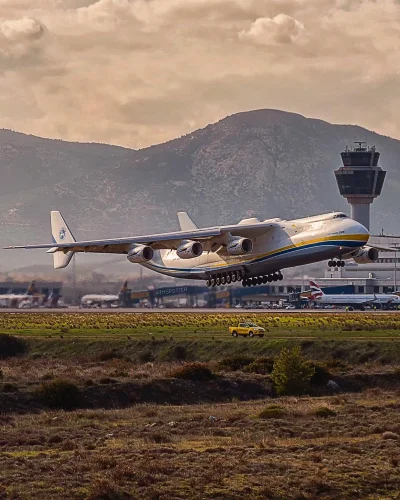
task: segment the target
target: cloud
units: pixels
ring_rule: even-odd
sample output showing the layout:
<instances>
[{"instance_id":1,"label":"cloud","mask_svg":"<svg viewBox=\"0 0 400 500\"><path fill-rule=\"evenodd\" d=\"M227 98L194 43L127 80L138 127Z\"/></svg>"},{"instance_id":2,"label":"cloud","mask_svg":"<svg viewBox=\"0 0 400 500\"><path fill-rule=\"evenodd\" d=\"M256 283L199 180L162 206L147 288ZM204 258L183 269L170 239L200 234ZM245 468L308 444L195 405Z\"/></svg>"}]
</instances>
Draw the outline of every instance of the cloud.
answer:
<instances>
[{"instance_id":1,"label":"cloud","mask_svg":"<svg viewBox=\"0 0 400 500\"><path fill-rule=\"evenodd\" d=\"M0 126L48 137L59 137L70 140L109 142L136 148L168 140L236 112L257 108L279 108L342 123L356 123L400 138L399 92L400 64L400 3L396 0L223 0L37 0L0 0Z\"/></svg>"},{"instance_id":2,"label":"cloud","mask_svg":"<svg viewBox=\"0 0 400 500\"><path fill-rule=\"evenodd\" d=\"M0 21L0 30L3 35L7 39L11 41L18 41L26 39L36 39L40 37L44 32L44 27L41 23L34 19L29 17L24 17L19 19L3 20Z\"/></svg>"},{"instance_id":3,"label":"cloud","mask_svg":"<svg viewBox=\"0 0 400 500\"><path fill-rule=\"evenodd\" d=\"M251 25L249 29L243 30L239 33L239 39L263 45L277 44L287 44L299 42L304 31L304 25L292 17L281 13L272 18L265 17L256 19Z\"/></svg>"}]
</instances>

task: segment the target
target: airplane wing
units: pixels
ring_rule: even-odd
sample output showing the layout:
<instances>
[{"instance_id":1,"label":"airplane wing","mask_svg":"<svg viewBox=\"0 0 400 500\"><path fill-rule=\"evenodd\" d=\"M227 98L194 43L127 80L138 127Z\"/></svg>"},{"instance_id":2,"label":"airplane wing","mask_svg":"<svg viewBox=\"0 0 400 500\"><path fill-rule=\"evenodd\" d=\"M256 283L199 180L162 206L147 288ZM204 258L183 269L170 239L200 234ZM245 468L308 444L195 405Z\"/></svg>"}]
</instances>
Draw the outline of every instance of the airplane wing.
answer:
<instances>
[{"instance_id":1,"label":"airplane wing","mask_svg":"<svg viewBox=\"0 0 400 500\"><path fill-rule=\"evenodd\" d=\"M399 250L400 250L399 248L396 248L384 246L367 243L367 245L366 246L374 248L379 251L388 252L395 252Z\"/></svg>"},{"instance_id":2,"label":"airplane wing","mask_svg":"<svg viewBox=\"0 0 400 500\"><path fill-rule=\"evenodd\" d=\"M75 241L64 243L60 242L48 244L13 246L6 247L5 249L47 249L48 253L63 252L80 252L125 254L129 251L131 244L138 244L151 245L153 249L174 249L178 248L183 240L193 240L202 242L205 249L219 242L225 234L229 233L235 236L241 236L250 238L265 234L274 227L279 227L278 223L258 223L256 224L223 226L219 227L191 230L122 238L113 238L101 240Z\"/></svg>"}]
</instances>

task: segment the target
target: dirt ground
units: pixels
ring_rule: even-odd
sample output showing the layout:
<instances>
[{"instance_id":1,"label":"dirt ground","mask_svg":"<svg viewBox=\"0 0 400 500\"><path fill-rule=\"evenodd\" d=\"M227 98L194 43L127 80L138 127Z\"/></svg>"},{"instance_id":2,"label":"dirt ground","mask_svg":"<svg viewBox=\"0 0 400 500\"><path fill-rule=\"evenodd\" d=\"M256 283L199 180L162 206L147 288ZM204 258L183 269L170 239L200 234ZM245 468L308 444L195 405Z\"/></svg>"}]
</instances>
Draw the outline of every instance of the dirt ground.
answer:
<instances>
[{"instance_id":1,"label":"dirt ground","mask_svg":"<svg viewBox=\"0 0 400 500\"><path fill-rule=\"evenodd\" d=\"M270 499L359 498L363 499L400 498L400 392L371 389L361 393L320 398L292 397L223 404L188 405L184 406L138 405L126 409L110 410L47 411L36 414L0 416L0 499L130 499ZM265 419L260 417L260 412L269 406Z\"/></svg>"}]
</instances>

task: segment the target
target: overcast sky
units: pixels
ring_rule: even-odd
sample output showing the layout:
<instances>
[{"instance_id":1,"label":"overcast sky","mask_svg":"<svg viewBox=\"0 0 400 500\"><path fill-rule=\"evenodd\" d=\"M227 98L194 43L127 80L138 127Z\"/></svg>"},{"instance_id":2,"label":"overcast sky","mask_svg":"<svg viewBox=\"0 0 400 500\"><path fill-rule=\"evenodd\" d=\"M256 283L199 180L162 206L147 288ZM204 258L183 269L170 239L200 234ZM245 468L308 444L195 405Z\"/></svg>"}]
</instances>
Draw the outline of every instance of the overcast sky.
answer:
<instances>
[{"instance_id":1,"label":"overcast sky","mask_svg":"<svg viewBox=\"0 0 400 500\"><path fill-rule=\"evenodd\" d=\"M41 136L72 140L111 143L137 148L165 141L201 127L236 112L260 108L275 108L291 111L337 123L357 124L400 139L400 2L396 0L59 0L0 0L0 126Z\"/></svg>"}]
</instances>

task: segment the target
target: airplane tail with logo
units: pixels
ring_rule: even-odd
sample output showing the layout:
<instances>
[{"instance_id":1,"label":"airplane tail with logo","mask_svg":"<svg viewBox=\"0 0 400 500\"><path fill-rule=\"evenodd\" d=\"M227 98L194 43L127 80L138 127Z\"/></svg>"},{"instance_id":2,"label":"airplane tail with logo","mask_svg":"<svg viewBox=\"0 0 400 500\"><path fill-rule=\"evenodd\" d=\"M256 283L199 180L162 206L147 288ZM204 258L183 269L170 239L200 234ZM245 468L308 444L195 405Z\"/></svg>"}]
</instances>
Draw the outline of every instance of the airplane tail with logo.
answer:
<instances>
[{"instance_id":1,"label":"airplane tail with logo","mask_svg":"<svg viewBox=\"0 0 400 500\"><path fill-rule=\"evenodd\" d=\"M52 239L55 244L60 243L72 243L76 241L73 235L64 219L59 211L51 211L51 227ZM65 253L62 251L58 251L57 246L54 247L47 251L53 254L53 265L54 269L61 269L67 267L71 260L74 254L74 252L69 251Z\"/></svg>"},{"instance_id":2,"label":"airplane tail with logo","mask_svg":"<svg viewBox=\"0 0 400 500\"><path fill-rule=\"evenodd\" d=\"M313 300L314 300L321 297L325 295L324 293L318 285L313 281L309 281L309 284L311 288L311 294L310 299Z\"/></svg>"}]
</instances>

